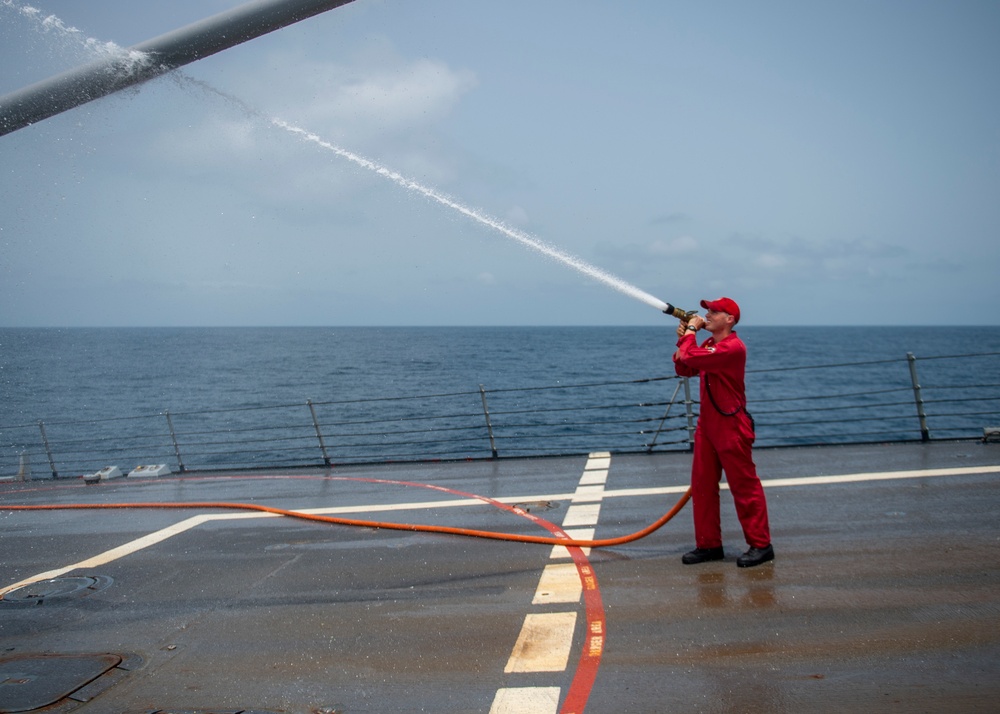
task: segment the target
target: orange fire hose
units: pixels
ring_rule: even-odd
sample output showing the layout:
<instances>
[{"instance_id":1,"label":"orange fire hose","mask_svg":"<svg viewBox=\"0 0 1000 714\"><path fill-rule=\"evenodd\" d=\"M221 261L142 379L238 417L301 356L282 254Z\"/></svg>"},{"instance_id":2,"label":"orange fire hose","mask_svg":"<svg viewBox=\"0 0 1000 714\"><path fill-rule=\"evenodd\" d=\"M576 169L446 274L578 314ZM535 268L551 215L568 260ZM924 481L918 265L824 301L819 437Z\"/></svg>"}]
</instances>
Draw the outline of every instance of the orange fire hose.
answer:
<instances>
[{"instance_id":1,"label":"orange fire hose","mask_svg":"<svg viewBox=\"0 0 1000 714\"><path fill-rule=\"evenodd\" d=\"M668 512L644 529L628 535L614 538L587 540L514 534L444 526L396 523L344 518L307 513L254 504L218 502L147 502L104 504L18 505L0 505L0 510L20 511L47 510L122 509L223 509L256 511L306 520L339 525L457 535L515 542L580 547L606 547L624 544L643 538L656 531L672 519L683 507L690 498L689 488Z\"/></svg>"}]
</instances>

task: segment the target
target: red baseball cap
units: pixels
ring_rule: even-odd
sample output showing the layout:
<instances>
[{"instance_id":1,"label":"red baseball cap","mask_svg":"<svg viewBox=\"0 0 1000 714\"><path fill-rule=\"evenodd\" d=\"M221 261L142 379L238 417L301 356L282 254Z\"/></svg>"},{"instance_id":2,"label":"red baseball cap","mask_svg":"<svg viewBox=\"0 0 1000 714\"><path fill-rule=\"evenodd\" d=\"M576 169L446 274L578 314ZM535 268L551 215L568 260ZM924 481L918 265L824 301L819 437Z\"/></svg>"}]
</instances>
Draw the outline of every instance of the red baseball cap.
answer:
<instances>
[{"instance_id":1,"label":"red baseball cap","mask_svg":"<svg viewBox=\"0 0 1000 714\"><path fill-rule=\"evenodd\" d=\"M738 323L740 318L740 309L737 303L729 297L721 297L715 300L701 300L700 304L704 309L709 310L728 313L734 317L734 324Z\"/></svg>"}]
</instances>

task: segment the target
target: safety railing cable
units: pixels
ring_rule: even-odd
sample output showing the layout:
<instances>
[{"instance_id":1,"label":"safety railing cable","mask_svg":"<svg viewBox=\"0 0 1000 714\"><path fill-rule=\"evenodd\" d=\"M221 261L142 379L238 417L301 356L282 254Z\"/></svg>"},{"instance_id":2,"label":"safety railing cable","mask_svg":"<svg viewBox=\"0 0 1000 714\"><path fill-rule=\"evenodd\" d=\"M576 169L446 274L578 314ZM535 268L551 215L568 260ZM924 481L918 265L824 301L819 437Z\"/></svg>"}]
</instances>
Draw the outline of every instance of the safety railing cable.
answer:
<instances>
[{"instance_id":1,"label":"safety railing cable","mask_svg":"<svg viewBox=\"0 0 1000 714\"><path fill-rule=\"evenodd\" d=\"M690 449L699 409L696 380L668 375L616 381L505 387L359 398L183 410L176 405L159 413L103 416L83 421L53 419L0 426L0 478L76 477L119 463L125 472L139 464L164 464L173 472L335 466L352 463L503 458L590 453L593 449L641 453ZM966 438L980 438L1000 421L1000 352L990 352L827 364L747 371L749 409L755 417L759 447L795 445Z\"/></svg>"}]
</instances>

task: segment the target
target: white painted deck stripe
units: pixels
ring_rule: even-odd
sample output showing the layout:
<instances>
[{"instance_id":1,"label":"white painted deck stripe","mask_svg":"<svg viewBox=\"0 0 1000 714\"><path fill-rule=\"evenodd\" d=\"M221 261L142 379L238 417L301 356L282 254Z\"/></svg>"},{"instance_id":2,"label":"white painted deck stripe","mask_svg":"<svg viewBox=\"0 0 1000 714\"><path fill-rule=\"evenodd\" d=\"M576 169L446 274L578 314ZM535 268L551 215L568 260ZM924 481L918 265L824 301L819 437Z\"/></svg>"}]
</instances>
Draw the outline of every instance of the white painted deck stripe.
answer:
<instances>
[{"instance_id":1,"label":"white painted deck stripe","mask_svg":"<svg viewBox=\"0 0 1000 714\"><path fill-rule=\"evenodd\" d=\"M198 515L129 542L82 561L57 569L36 575L4 588L0 590L0 596L26 585L58 577L73 570L87 568L93 568L107 563L163 541L173 536L202 524L213 516Z\"/></svg>"},{"instance_id":2,"label":"white painted deck stripe","mask_svg":"<svg viewBox=\"0 0 1000 714\"><path fill-rule=\"evenodd\" d=\"M597 453L591 454L585 466L585 471L598 470L602 469L606 471L609 467L611 458L608 452Z\"/></svg>"},{"instance_id":3,"label":"white painted deck stripe","mask_svg":"<svg viewBox=\"0 0 1000 714\"><path fill-rule=\"evenodd\" d=\"M557 603L579 603L582 593L582 585L579 572L575 563L559 563L546 565L540 578L532 603L533 605Z\"/></svg>"},{"instance_id":4,"label":"white painted deck stripe","mask_svg":"<svg viewBox=\"0 0 1000 714\"><path fill-rule=\"evenodd\" d=\"M577 615L576 611L559 613L535 613L527 615L504 672L565 672L572 647ZM610 462L610 452L591 453L563 521L564 531L571 538L593 538L595 528L565 528L574 525L596 525ZM532 601L532 605L579 604L582 594L581 570L565 546L553 546L549 559L572 560L565 563L550 563L544 568ZM559 687L528 687L524 688L501 688L497 692L489 714L557 714L561 691ZM581 501L597 501L582 506ZM588 547L581 552L590 553Z\"/></svg>"},{"instance_id":5,"label":"white painted deck stripe","mask_svg":"<svg viewBox=\"0 0 1000 714\"><path fill-rule=\"evenodd\" d=\"M579 486L588 485L605 484L607 479L608 473L608 469L598 469L600 470L585 471L579 482Z\"/></svg>"},{"instance_id":6,"label":"white painted deck stripe","mask_svg":"<svg viewBox=\"0 0 1000 714\"><path fill-rule=\"evenodd\" d=\"M559 687L520 687L518 688L503 688L498 690L488 714L557 714L561 691Z\"/></svg>"},{"instance_id":7,"label":"white painted deck stripe","mask_svg":"<svg viewBox=\"0 0 1000 714\"><path fill-rule=\"evenodd\" d=\"M777 479L761 479L765 488L793 486L806 486L886 480L970 475L1000 473L1000 465L994 466L962 467L890 472L876 472ZM480 506L484 503L477 499L465 498L435 501L416 501L392 504L375 504L307 509L301 509L301 513L335 515L420 510L440 508ZM673 486L606 490L602 493L605 498L624 498L663 495L680 494L687 490L687 484ZM512 504L537 501L572 501L576 493L558 493L521 495L495 498L494 500L507 504ZM280 516L264 513L213 514L208 520L229 520ZM727 489L725 482L719 485Z\"/></svg>"},{"instance_id":8,"label":"white painted deck stripe","mask_svg":"<svg viewBox=\"0 0 1000 714\"><path fill-rule=\"evenodd\" d=\"M562 524L565 527L585 526L596 525L598 521L601 504L597 503L575 504L568 508Z\"/></svg>"},{"instance_id":9,"label":"white painted deck stripe","mask_svg":"<svg viewBox=\"0 0 1000 714\"><path fill-rule=\"evenodd\" d=\"M530 613L526 615L522 628L505 669L505 673L550 672L565 672L569 658L577 616L575 612L537 613Z\"/></svg>"},{"instance_id":10,"label":"white painted deck stripe","mask_svg":"<svg viewBox=\"0 0 1000 714\"><path fill-rule=\"evenodd\" d=\"M1000 473L1000 465L994 466L964 467L914 470L891 472L873 472L852 474L761 480L765 487L797 486L802 485L815 485L915 478L923 478L941 476L955 476L994 473Z\"/></svg>"},{"instance_id":11,"label":"white painted deck stripe","mask_svg":"<svg viewBox=\"0 0 1000 714\"><path fill-rule=\"evenodd\" d=\"M572 500L573 502L598 501L602 499L605 492L603 484L597 485L580 485L574 493Z\"/></svg>"}]
</instances>

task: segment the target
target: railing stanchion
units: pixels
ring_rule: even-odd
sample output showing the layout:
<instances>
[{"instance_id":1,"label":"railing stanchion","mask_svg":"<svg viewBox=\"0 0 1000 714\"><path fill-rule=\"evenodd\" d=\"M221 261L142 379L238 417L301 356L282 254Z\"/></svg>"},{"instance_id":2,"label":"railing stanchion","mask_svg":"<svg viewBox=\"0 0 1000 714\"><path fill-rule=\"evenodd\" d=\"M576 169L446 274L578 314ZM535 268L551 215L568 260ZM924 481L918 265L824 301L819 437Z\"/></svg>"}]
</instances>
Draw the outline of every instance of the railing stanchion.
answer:
<instances>
[{"instance_id":1,"label":"railing stanchion","mask_svg":"<svg viewBox=\"0 0 1000 714\"><path fill-rule=\"evenodd\" d=\"M16 479L22 482L29 480L31 471L30 464L30 456L26 451L22 450L20 454L19 463L19 468Z\"/></svg>"},{"instance_id":2,"label":"railing stanchion","mask_svg":"<svg viewBox=\"0 0 1000 714\"><path fill-rule=\"evenodd\" d=\"M310 410L314 427L322 453L324 464L328 468L332 466L331 462L328 455L327 450L322 432L312 400L308 398L307 403Z\"/></svg>"},{"instance_id":3,"label":"railing stanchion","mask_svg":"<svg viewBox=\"0 0 1000 714\"><path fill-rule=\"evenodd\" d=\"M484 414L487 427L491 450L493 458L498 458L498 452L496 447L494 435L484 387L481 383L479 387Z\"/></svg>"},{"instance_id":4,"label":"railing stanchion","mask_svg":"<svg viewBox=\"0 0 1000 714\"><path fill-rule=\"evenodd\" d=\"M55 465L43 421L39 420L38 425L40 429L42 439L48 458L53 478L59 478L59 476Z\"/></svg>"},{"instance_id":5,"label":"railing stanchion","mask_svg":"<svg viewBox=\"0 0 1000 714\"><path fill-rule=\"evenodd\" d=\"M688 377L683 377L683 382L685 394L685 407L687 420L688 442L688 450L693 452L694 444L695 420L693 410L693 402L691 397L690 380Z\"/></svg>"},{"instance_id":6,"label":"railing stanchion","mask_svg":"<svg viewBox=\"0 0 1000 714\"><path fill-rule=\"evenodd\" d=\"M921 441L926 442L930 441L930 436L924 404L922 396L916 368L916 359L913 353L908 352L907 357L916 406L919 419L921 435Z\"/></svg>"},{"instance_id":7,"label":"railing stanchion","mask_svg":"<svg viewBox=\"0 0 1000 714\"><path fill-rule=\"evenodd\" d=\"M170 412L168 410L164 412L176 457L178 464L178 468L180 473L186 472L186 467L184 465L175 431Z\"/></svg>"},{"instance_id":8,"label":"railing stanchion","mask_svg":"<svg viewBox=\"0 0 1000 714\"><path fill-rule=\"evenodd\" d=\"M673 394L668 403L667 408L657 427L651 440L647 447L647 453L651 453L662 430L665 422L668 417L677 397L678 392L682 386L679 380L675 387Z\"/></svg>"}]
</instances>

